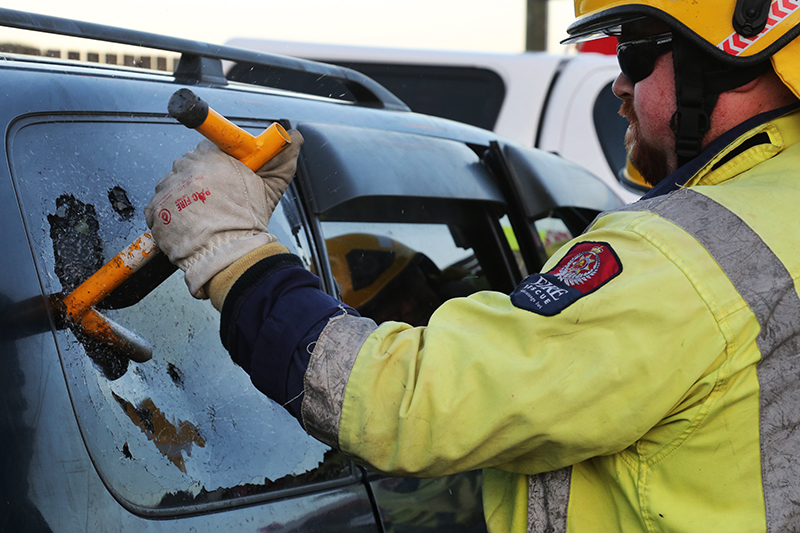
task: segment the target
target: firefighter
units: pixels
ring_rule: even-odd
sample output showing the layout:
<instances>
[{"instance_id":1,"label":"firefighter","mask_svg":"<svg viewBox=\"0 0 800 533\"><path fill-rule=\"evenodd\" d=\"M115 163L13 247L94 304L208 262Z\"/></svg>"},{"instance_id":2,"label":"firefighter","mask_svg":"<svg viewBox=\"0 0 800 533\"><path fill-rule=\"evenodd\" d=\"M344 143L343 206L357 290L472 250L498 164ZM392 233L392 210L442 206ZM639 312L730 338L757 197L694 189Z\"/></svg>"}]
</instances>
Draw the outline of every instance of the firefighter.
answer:
<instances>
[{"instance_id":1,"label":"firefighter","mask_svg":"<svg viewBox=\"0 0 800 533\"><path fill-rule=\"evenodd\" d=\"M320 291L318 280L266 231L268 216L292 176L301 139L256 175L206 143L177 161L145 211L159 246L184 270L186 281L195 297L208 297L222 313L222 338L227 349L260 390L280 403L302 395L287 407L310 434L376 470L402 476L433 476L484 468L484 510L490 532L702 531L747 532L800 531L800 366L800 250L792 221L800 200L800 41L800 4L795 0L722 0L714 2L575 0L577 21L569 27L570 42L614 34L622 73L613 87L630 122L627 141L633 162L653 188L641 201L599 217L588 231L559 250L539 273L529 276L509 295L486 291L444 302L422 328L396 322L375 323ZM191 176L201 175L213 194L165 224L155 216L172 191L192 185ZM265 201L251 201L261 186L268 190Z\"/></svg>"},{"instance_id":2,"label":"firefighter","mask_svg":"<svg viewBox=\"0 0 800 533\"><path fill-rule=\"evenodd\" d=\"M333 276L337 281L342 302L352 307L362 316L368 316L378 324L388 320L400 321L415 326L426 325L430 316L444 300L438 289L441 273L434 263L426 256L393 239L378 235L357 233L340 235L325 240Z\"/></svg>"},{"instance_id":3,"label":"firefighter","mask_svg":"<svg viewBox=\"0 0 800 533\"><path fill-rule=\"evenodd\" d=\"M456 264L440 270L429 257L391 238L380 235L360 233L341 234L326 240L326 246L333 276L337 281L342 302L352 307L362 316L367 316L378 324L388 320L398 321L415 326L426 326L430 316L445 300L459 296L466 296L485 287L471 281L478 277L472 270Z\"/></svg>"}]
</instances>

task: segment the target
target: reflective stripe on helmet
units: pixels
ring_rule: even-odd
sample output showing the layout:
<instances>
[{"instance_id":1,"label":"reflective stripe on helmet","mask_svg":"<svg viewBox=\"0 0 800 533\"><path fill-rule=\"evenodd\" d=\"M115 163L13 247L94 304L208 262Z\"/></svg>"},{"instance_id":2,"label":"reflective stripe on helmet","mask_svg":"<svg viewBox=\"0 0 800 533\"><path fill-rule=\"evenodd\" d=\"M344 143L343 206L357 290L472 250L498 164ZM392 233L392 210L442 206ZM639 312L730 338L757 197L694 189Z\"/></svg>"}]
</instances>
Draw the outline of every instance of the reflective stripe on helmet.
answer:
<instances>
[{"instance_id":1,"label":"reflective stripe on helmet","mask_svg":"<svg viewBox=\"0 0 800 533\"><path fill-rule=\"evenodd\" d=\"M740 35L736 32L731 33L728 37L716 46L730 55L740 56L778 25L788 20L791 15L800 8L800 0L774 0L771 4L770 9L765 28L757 35L751 38L746 38Z\"/></svg>"}]
</instances>

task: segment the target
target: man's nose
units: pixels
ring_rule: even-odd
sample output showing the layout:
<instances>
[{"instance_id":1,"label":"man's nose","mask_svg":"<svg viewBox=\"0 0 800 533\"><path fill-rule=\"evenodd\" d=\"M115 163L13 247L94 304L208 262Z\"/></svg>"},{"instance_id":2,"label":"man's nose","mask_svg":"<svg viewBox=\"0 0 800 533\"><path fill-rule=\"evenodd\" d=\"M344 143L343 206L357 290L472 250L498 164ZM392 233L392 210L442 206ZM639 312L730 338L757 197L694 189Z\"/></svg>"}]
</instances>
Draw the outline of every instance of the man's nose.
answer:
<instances>
[{"instance_id":1,"label":"man's nose","mask_svg":"<svg viewBox=\"0 0 800 533\"><path fill-rule=\"evenodd\" d=\"M615 80L612 86L612 91L619 99L624 100L633 98L633 93L634 85L628 77L622 73L620 73Z\"/></svg>"}]
</instances>

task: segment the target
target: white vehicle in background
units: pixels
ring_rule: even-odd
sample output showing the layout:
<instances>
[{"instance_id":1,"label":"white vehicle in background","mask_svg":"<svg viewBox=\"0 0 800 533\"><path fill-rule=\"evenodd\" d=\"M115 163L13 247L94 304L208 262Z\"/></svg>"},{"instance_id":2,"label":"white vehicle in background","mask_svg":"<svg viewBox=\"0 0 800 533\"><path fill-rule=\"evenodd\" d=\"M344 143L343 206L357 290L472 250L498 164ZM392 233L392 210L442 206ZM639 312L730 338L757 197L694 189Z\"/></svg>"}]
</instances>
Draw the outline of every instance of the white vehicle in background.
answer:
<instances>
[{"instance_id":1,"label":"white vehicle in background","mask_svg":"<svg viewBox=\"0 0 800 533\"><path fill-rule=\"evenodd\" d=\"M268 53L302 58L345 66L361 72L376 80L406 103L415 112L447 118L491 130L508 139L554 153L580 165L602 179L628 203L643 193L633 185L621 186L618 176L627 163L623 141L628 122L618 115L620 101L612 93L611 86L619 71L615 57L596 53L561 55L538 52L511 54L380 48L306 43L259 39L238 38L228 41L227 45ZM282 80L288 88L295 89L290 79L279 80L280 74L257 71L245 65L235 65L226 73L229 79L256 83L267 75L271 86ZM333 87L320 80L318 95L347 98L340 87Z\"/></svg>"}]
</instances>

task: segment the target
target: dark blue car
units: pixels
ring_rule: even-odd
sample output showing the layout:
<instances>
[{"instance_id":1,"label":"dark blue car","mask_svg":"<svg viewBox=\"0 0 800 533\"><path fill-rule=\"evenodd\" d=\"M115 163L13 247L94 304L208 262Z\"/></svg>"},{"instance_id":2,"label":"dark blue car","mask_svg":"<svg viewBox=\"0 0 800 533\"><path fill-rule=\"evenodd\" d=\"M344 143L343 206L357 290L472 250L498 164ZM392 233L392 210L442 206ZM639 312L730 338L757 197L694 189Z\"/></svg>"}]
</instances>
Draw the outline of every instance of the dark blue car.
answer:
<instances>
[{"instance_id":1,"label":"dark blue car","mask_svg":"<svg viewBox=\"0 0 800 533\"><path fill-rule=\"evenodd\" d=\"M219 340L219 315L207 301L194 300L168 263L155 261L97 304L94 311L116 324L153 357L137 363L69 322L61 305L62 299L147 229L142 210L174 159L193 148L202 137L167 115L167 102L176 90L188 87L223 115L255 135L274 121L301 131L306 139L295 181L272 218L269 229L315 272L328 293L347 298L332 250L338 237L372 235L423 256L427 272L451 290L436 292L441 299L485 288L510 292L526 274L537 270L546 258L553 234L563 240L582 231L597 212L621 205L619 199L597 178L553 155L512 144L489 131L411 112L402 102L368 77L344 68L73 21L0 9L0 25L98 40L144 46L180 55L174 72L0 53L0 121L4 134L0 178L0 531L205 531L395 533L484 531L479 472L428 480L388 478L369 471L306 435L285 409L263 396L228 356ZM224 79L222 59L268 71L258 86ZM400 302L419 310L430 302L414 301L415 293L394 290L374 316ZM370 264L362 265L362 287L374 282ZM320 95L320 83L329 84L331 97ZM290 77L295 89L278 88Z\"/></svg>"}]
</instances>

